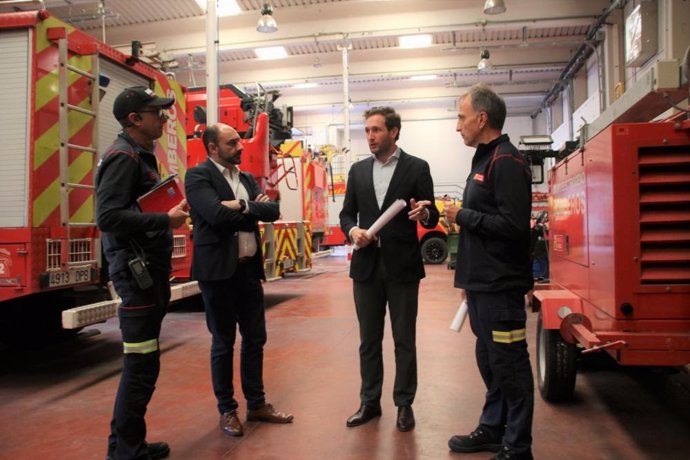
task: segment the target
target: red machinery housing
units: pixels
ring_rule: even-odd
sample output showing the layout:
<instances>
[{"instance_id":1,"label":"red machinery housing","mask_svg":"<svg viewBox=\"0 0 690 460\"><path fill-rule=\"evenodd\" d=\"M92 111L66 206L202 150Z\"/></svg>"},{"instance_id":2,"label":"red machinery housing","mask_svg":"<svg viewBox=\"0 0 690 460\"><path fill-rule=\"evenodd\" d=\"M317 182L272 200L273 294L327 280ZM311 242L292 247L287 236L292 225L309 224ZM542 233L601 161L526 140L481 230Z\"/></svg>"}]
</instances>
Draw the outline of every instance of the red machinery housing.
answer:
<instances>
[{"instance_id":1,"label":"red machinery housing","mask_svg":"<svg viewBox=\"0 0 690 460\"><path fill-rule=\"evenodd\" d=\"M298 191L299 209L311 209L313 177L314 166L304 169L295 167L296 163L292 157L292 170L287 174L280 174L285 168L278 148L291 134L291 109L287 109L287 119L273 104L279 95L275 92L253 96L246 94L233 85L224 85L219 88L219 121L235 128L241 137L243 149L241 169L254 175L263 191L274 199L279 198L278 183L287 177L293 179L293 188ZM298 213L294 215L283 211L289 204L281 199L282 220L271 223L260 223L266 279L276 279L287 273L311 270L311 252L313 225L309 215ZM206 88L192 88L187 91L187 166L191 167L207 159L207 155L200 136L206 123ZM319 198L325 203L325 194Z\"/></svg>"},{"instance_id":2,"label":"red machinery housing","mask_svg":"<svg viewBox=\"0 0 690 460\"><path fill-rule=\"evenodd\" d=\"M582 347L585 353L602 349L623 365L680 366L690 363L690 121L679 122L612 124L594 137L582 148L558 163L549 174L550 267L551 283L534 292L540 309L537 343L539 389L548 401L569 398L574 390L577 347Z\"/></svg>"},{"instance_id":3,"label":"red machinery housing","mask_svg":"<svg viewBox=\"0 0 690 460\"><path fill-rule=\"evenodd\" d=\"M289 130L289 126L282 126L282 120L272 122L274 129L270 132L269 112L256 113L258 101L247 95L233 85L224 85L219 88L219 120L235 128L242 138L242 143L244 148L242 165L242 169L253 174L264 189L270 171L269 162L269 144L270 138L284 138ZM206 104L206 88L189 88L186 93L187 109L187 121L186 132L188 140L188 163L190 167L208 158L204 146L199 137L206 120L205 112Z\"/></svg>"}]
</instances>

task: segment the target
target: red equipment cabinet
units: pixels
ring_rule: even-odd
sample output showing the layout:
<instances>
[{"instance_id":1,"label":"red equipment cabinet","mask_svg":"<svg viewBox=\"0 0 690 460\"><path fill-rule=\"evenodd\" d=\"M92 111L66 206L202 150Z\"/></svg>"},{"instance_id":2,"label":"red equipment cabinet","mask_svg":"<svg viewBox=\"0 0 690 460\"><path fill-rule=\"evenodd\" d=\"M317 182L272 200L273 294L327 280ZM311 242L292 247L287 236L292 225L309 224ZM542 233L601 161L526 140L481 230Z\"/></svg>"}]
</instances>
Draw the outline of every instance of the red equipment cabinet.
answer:
<instances>
[{"instance_id":1,"label":"red equipment cabinet","mask_svg":"<svg viewBox=\"0 0 690 460\"><path fill-rule=\"evenodd\" d=\"M534 292L540 308L537 345L539 389L546 400L565 399L572 395L575 381L576 344L584 348L584 352L603 350L623 365L678 366L690 364L690 121L678 122L612 124L587 142L585 146L557 164L549 174L550 267L551 283Z\"/></svg>"}]
</instances>

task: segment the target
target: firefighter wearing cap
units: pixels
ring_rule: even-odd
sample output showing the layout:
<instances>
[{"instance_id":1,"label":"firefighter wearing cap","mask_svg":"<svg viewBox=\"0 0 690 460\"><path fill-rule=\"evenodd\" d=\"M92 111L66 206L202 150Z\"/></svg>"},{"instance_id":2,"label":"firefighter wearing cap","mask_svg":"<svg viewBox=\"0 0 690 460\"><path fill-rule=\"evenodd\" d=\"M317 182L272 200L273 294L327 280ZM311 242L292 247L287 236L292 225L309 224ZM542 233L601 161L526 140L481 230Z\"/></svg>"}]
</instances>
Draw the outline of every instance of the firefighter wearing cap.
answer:
<instances>
[{"instance_id":1,"label":"firefighter wearing cap","mask_svg":"<svg viewBox=\"0 0 690 460\"><path fill-rule=\"evenodd\" d=\"M172 229L181 226L188 217L185 200L166 212L143 214L136 205L136 199L161 181L154 152L155 142L162 134L167 117L165 110L173 105L175 99L159 97L146 87L130 87L119 94L114 102L113 113L123 129L104 155L98 167L96 195L96 219L100 231L110 279L122 301L118 310L124 353L122 374L115 402L108 445L108 459L151 459L168 457L170 449L166 442L146 443L146 427L144 417L147 405L153 393L160 367L159 334L170 296L169 276L171 271Z\"/></svg>"}]
</instances>

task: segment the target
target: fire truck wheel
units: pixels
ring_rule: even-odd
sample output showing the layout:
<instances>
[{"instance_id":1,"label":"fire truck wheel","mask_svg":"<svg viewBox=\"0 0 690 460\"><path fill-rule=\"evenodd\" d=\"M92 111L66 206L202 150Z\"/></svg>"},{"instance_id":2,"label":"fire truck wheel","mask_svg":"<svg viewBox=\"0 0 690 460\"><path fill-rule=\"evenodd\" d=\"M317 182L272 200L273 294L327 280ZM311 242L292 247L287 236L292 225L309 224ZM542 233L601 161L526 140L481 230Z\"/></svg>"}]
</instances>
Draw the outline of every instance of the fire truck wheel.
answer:
<instances>
[{"instance_id":1,"label":"fire truck wheel","mask_svg":"<svg viewBox=\"0 0 690 460\"><path fill-rule=\"evenodd\" d=\"M422 244L421 249L422 256L425 263L434 264L440 264L445 262L448 256L448 245L442 238L436 237L427 238Z\"/></svg>"},{"instance_id":2,"label":"fire truck wheel","mask_svg":"<svg viewBox=\"0 0 690 460\"><path fill-rule=\"evenodd\" d=\"M321 250L323 237L322 235L312 235L312 252L318 252Z\"/></svg>"},{"instance_id":3,"label":"fire truck wheel","mask_svg":"<svg viewBox=\"0 0 690 460\"><path fill-rule=\"evenodd\" d=\"M74 299L64 295L59 291L50 291L9 300L3 305L3 320L0 324L0 349L5 346L10 349L25 350L36 350L41 349L50 344L74 338L81 329L63 329L61 321L62 310L75 306Z\"/></svg>"},{"instance_id":4,"label":"fire truck wheel","mask_svg":"<svg viewBox=\"0 0 690 460\"><path fill-rule=\"evenodd\" d=\"M542 325L542 314L540 311L537 326L537 373L538 385L542 398L547 401L554 402L567 400L571 398L574 391L576 376L576 367L577 349L575 345L564 341L559 330L544 329Z\"/></svg>"}]
</instances>

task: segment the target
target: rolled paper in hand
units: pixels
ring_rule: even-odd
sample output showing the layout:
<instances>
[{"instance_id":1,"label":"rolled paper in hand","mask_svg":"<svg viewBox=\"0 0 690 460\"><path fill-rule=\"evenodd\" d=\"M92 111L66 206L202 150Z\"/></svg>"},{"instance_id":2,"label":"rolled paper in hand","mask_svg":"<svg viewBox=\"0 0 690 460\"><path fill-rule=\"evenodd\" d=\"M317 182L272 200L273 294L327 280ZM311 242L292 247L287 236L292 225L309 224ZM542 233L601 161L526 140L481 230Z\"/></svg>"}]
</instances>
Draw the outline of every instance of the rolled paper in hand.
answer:
<instances>
[{"instance_id":1,"label":"rolled paper in hand","mask_svg":"<svg viewBox=\"0 0 690 460\"><path fill-rule=\"evenodd\" d=\"M456 314L451 323L450 328L458 333L461 329L467 316L468 309L467 302L463 301L460 306Z\"/></svg>"},{"instance_id":2,"label":"rolled paper in hand","mask_svg":"<svg viewBox=\"0 0 690 460\"><path fill-rule=\"evenodd\" d=\"M366 231L367 236L371 238L375 237L379 232L392 218L406 207L406 202L402 199L398 199L388 207L370 227ZM354 250L360 249L356 244L353 247Z\"/></svg>"}]
</instances>

